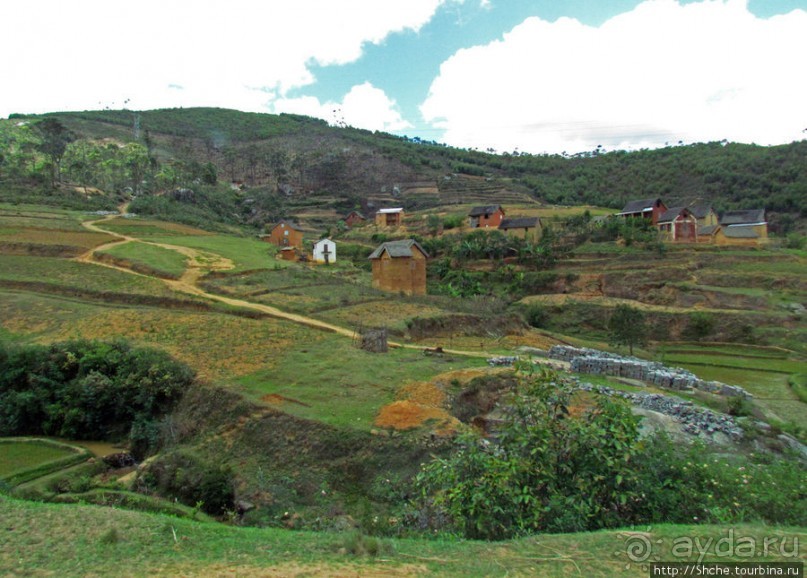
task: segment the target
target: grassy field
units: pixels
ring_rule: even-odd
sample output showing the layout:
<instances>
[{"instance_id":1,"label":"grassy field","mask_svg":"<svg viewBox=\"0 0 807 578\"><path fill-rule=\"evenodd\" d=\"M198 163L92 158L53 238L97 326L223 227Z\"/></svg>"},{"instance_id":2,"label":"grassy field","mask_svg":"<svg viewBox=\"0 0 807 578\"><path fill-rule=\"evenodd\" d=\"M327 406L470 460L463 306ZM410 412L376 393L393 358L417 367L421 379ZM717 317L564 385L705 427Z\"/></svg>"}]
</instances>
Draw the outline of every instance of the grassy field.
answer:
<instances>
[{"instance_id":1,"label":"grassy field","mask_svg":"<svg viewBox=\"0 0 807 578\"><path fill-rule=\"evenodd\" d=\"M427 357L417 350L393 349L387 354L368 353L353 346L349 340L318 339L297 344L278 357L277 362L271 369L256 372L233 381L251 398L277 403L282 410L297 416L337 426L344 426L365 430L370 429L379 409L393 400L399 387L409 381L427 381L441 373L458 369L480 367L486 363L483 359L450 356L442 357Z\"/></svg>"},{"instance_id":2,"label":"grassy field","mask_svg":"<svg viewBox=\"0 0 807 578\"><path fill-rule=\"evenodd\" d=\"M207 234L209 235L177 236L147 235L142 238L153 242L184 246L219 255L232 261L234 266L229 272L234 273L258 269L265 269L277 267L285 267L284 263L274 258L277 247L253 238Z\"/></svg>"},{"instance_id":3,"label":"grassy field","mask_svg":"<svg viewBox=\"0 0 807 578\"><path fill-rule=\"evenodd\" d=\"M17 439L0 439L0 474L0 478L29 469L35 468L47 463L72 455L74 451L68 448L57 445L34 441L18 440Z\"/></svg>"},{"instance_id":4,"label":"grassy field","mask_svg":"<svg viewBox=\"0 0 807 578\"><path fill-rule=\"evenodd\" d=\"M47 475L87 459L91 455L89 451L83 448L56 441L34 438L0 438L0 480L12 486Z\"/></svg>"},{"instance_id":5,"label":"grassy field","mask_svg":"<svg viewBox=\"0 0 807 578\"><path fill-rule=\"evenodd\" d=\"M179 278L186 269L186 258L178 252L165 248L145 243L130 242L116 245L98 253L105 255L109 255L117 261L127 265L135 270L165 278Z\"/></svg>"},{"instance_id":6,"label":"grassy field","mask_svg":"<svg viewBox=\"0 0 807 578\"><path fill-rule=\"evenodd\" d=\"M95 295L102 299L105 294L144 296L185 301L200 301L200 299L188 296L171 290L161 280L138 275L134 275L97 265L50 257L36 257L12 255L0 255L0 284L9 287L29 286L31 290L36 291L40 289L67 295L86 293L88 297Z\"/></svg>"},{"instance_id":7,"label":"grassy field","mask_svg":"<svg viewBox=\"0 0 807 578\"><path fill-rule=\"evenodd\" d=\"M49 575L72 576L104 575L129 576L342 576L395 577L421 575L436 576L526 576L602 578L616 576L648 576L647 568L627 556L633 544L650 544L649 560L694 561L699 557L696 549L688 557L679 544L697 537L706 545L703 561L739 562L803 561L803 544L807 542L805 529L744 525L734 527L665 525L651 528L617 530L561 535L544 535L498 543L443 539L373 539L354 533L301 532L276 529L241 528L193 521L164 515L135 512L84 505L61 505L26 502L0 496L0 513L5 529L0 540L0 574L11 576ZM727 555L715 545L729 539L758 542L760 553L766 537L770 546L766 554L744 559L741 554Z\"/></svg>"},{"instance_id":8,"label":"grassy field","mask_svg":"<svg viewBox=\"0 0 807 578\"><path fill-rule=\"evenodd\" d=\"M807 371L807 362L784 350L724 344L715 346L690 344L662 346L660 359L667 365L680 366L688 369L703 379L714 380L741 386L751 393L762 407L773 417L779 420L792 423L801 428L807 428L807 405L801 402L788 383L789 376Z\"/></svg>"}]
</instances>

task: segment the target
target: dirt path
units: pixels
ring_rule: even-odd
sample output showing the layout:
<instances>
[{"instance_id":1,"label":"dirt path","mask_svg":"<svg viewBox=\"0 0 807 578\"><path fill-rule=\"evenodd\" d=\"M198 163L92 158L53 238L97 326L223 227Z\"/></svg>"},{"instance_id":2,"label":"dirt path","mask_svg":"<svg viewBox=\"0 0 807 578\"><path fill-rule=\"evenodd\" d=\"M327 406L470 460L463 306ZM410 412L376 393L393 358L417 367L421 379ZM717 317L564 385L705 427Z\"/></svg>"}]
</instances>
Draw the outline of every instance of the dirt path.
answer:
<instances>
[{"instance_id":1,"label":"dirt path","mask_svg":"<svg viewBox=\"0 0 807 578\"><path fill-rule=\"evenodd\" d=\"M222 271L234 268L232 261L215 254L196 250L187 247L146 241L102 228L100 224L126 214L129 203L125 203L119 207L120 214L109 215L97 220L83 222L82 225L88 230L114 236L115 240L94 248L75 258L76 261L103 266L127 273L160 280L173 290L227 304L236 307L254 310L281 319L351 338L355 338L355 331L305 316L287 312L275 307L207 292L196 285L200 277L210 271ZM188 258L188 266L180 278L176 280L163 279L136 272L121 266L101 262L96 259L95 253L128 242L148 244L179 252ZM484 352L475 352L450 349L443 349L444 353L473 357L488 358L491 354ZM388 346L418 350L422 350L426 347L389 341Z\"/></svg>"}]
</instances>

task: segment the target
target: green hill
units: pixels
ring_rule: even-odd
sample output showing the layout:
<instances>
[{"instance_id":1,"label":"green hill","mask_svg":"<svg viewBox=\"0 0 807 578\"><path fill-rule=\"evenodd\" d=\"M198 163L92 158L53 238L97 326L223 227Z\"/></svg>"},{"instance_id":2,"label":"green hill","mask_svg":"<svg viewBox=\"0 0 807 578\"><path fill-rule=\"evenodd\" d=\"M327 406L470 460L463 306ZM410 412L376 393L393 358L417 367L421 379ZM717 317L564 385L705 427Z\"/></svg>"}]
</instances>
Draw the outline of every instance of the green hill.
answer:
<instances>
[{"instance_id":1,"label":"green hill","mask_svg":"<svg viewBox=\"0 0 807 578\"><path fill-rule=\"evenodd\" d=\"M143 195L133 207L143 213L184 216L186 221L204 222L212 217L223 223L260 225L314 206L333 211L332 220L353 208L367 210L393 203L411 210L461 203L511 203L515 200L561 205L594 205L619 209L629 199L662 196L669 206L681 200L702 199L713 204L716 210L765 207L769 212L773 232L785 232L802 225L807 207L807 141L772 147L716 142L632 152L593 152L570 156L479 152L358 129L328 126L324 121L288 114L272 115L208 108L143 111L93 111L54 113L37 116L17 116L0 122L0 182L5 185L1 198L13 197L9 191L50 190L49 177L57 172L62 191L98 189L110 195L130 192ZM242 190L234 191L231 182L239 183Z\"/></svg>"}]
</instances>

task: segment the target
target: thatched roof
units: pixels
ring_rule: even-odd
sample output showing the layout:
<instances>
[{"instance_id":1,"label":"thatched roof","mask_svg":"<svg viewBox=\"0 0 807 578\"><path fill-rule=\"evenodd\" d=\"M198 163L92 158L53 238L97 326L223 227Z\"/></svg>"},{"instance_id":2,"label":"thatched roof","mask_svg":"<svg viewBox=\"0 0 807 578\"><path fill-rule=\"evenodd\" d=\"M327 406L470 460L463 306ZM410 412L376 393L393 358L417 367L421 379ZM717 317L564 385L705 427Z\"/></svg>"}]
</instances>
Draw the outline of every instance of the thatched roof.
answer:
<instances>
[{"instance_id":1,"label":"thatched roof","mask_svg":"<svg viewBox=\"0 0 807 578\"><path fill-rule=\"evenodd\" d=\"M392 241L383 243L377 247L369 257L369 259L377 259L381 257L386 250L391 258L405 258L414 256L413 247L420 251L428 259L428 255L419 243L411 239L406 240Z\"/></svg>"}]
</instances>

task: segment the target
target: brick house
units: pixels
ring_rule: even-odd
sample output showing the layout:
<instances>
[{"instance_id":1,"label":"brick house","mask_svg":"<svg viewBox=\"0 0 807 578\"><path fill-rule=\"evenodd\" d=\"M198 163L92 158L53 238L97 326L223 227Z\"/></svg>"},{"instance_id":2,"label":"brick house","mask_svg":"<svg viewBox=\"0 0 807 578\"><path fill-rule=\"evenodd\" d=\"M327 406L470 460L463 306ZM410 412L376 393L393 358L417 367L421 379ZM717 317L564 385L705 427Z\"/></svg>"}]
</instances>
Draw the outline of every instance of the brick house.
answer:
<instances>
[{"instance_id":1,"label":"brick house","mask_svg":"<svg viewBox=\"0 0 807 578\"><path fill-rule=\"evenodd\" d=\"M641 218L650 220L653 225L656 225L660 216L668 209L659 197L655 199L646 199L629 201L624 207L621 212L617 213L616 216L627 218Z\"/></svg>"},{"instance_id":2,"label":"brick house","mask_svg":"<svg viewBox=\"0 0 807 578\"><path fill-rule=\"evenodd\" d=\"M424 295L426 291L426 266L428 255L416 240L407 240L386 242L377 247L369 257L372 263L372 286L380 290L411 295Z\"/></svg>"},{"instance_id":3,"label":"brick house","mask_svg":"<svg viewBox=\"0 0 807 578\"><path fill-rule=\"evenodd\" d=\"M472 208L468 215L469 219L469 226L472 228L498 228L505 216L503 208L499 205L490 205L488 206L478 206Z\"/></svg>"},{"instance_id":4,"label":"brick house","mask_svg":"<svg viewBox=\"0 0 807 578\"><path fill-rule=\"evenodd\" d=\"M355 226L363 224L367 219L360 213L354 210L347 214L343 219L346 225L351 228Z\"/></svg>"},{"instance_id":5,"label":"brick house","mask_svg":"<svg viewBox=\"0 0 807 578\"><path fill-rule=\"evenodd\" d=\"M283 220L279 222L272 227L268 236L264 236L263 240L274 244L281 247L294 247L299 249L303 249L303 233L299 226L292 222Z\"/></svg>"},{"instance_id":6,"label":"brick house","mask_svg":"<svg viewBox=\"0 0 807 578\"><path fill-rule=\"evenodd\" d=\"M658 218L657 227L660 233L662 240L676 242L697 242L698 232L698 219L689 208L683 207L676 207L667 210Z\"/></svg>"},{"instance_id":7,"label":"brick house","mask_svg":"<svg viewBox=\"0 0 807 578\"><path fill-rule=\"evenodd\" d=\"M536 242L540 239L542 228L541 222L539 217L515 217L502 219L498 229L509 235L515 236L532 242Z\"/></svg>"},{"instance_id":8,"label":"brick house","mask_svg":"<svg viewBox=\"0 0 807 578\"><path fill-rule=\"evenodd\" d=\"M403 208L381 208L376 214L375 222L377 226L388 227L398 227L402 225L404 214Z\"/></svg>"}]
</instances>

